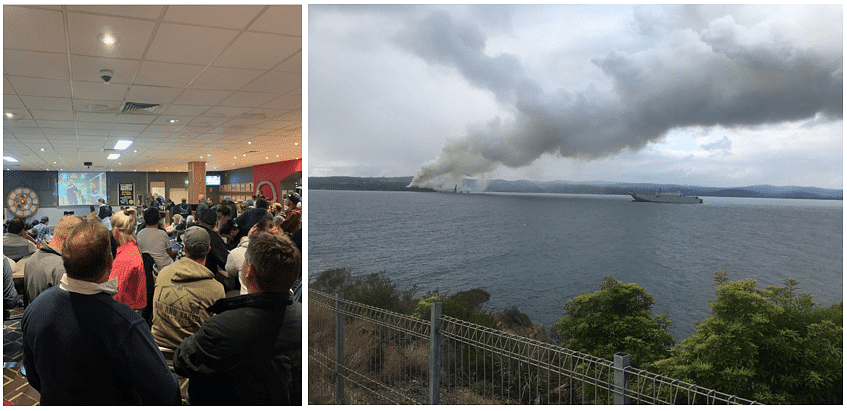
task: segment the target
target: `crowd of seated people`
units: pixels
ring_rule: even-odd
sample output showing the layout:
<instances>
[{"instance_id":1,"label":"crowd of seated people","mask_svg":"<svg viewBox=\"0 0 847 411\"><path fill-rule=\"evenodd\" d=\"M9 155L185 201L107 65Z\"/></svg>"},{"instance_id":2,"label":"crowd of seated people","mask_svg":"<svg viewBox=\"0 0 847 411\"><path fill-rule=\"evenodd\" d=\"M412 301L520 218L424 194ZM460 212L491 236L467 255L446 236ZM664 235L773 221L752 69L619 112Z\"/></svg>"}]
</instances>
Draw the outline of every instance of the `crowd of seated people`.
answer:
<instances>
[{"instance_id":1,"label":"crowd of seated people","mask_svg":"<svg viewBox=\"0 0 847 411\"><path fill-rule=\"evenodd\" d=\"M13 270L16 256L29 261L23 273L26 305L21 325L26 375L30 385L41 393L41 404L177 405L183 402L194 405L300 405L301 401L300 245L272 222L275 215L293 215L294 205L281 213L260 195L253 205L232 216L235 204L227 199L201 210L198 215L176 213L174 222L166 228L160 213L164 205L157 201L116 211L100 208L97 215L63 217L56 226L52 238L45 237L39 249L26 231L26 221L10 221L4 239L4 255L7 245L25 245L27 250L4 259L4 309L21 298L6 287L6 273ZM189 379L186 399L181 399L172 371ZM243 227L248 233L237 236Z\"/></svg>"}]
</instances>

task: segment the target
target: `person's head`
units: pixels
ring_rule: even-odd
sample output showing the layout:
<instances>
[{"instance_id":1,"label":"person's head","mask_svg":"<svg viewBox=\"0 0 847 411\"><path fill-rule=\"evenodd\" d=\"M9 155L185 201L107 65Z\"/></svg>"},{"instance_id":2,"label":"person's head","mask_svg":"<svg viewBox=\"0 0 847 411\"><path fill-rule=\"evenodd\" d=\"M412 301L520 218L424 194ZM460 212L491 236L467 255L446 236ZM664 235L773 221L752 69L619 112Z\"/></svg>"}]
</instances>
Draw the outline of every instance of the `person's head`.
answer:
<instances>
[{"instance_id":1,"label":"person's head","mask_svg":"<svg viewBox=\"0 0 847 411\"><path fill-rule=\"evenodd\" d=\"M273 224L277 229L281 229L280 228L285 219L282 215L276 215L273 219Z\"/></svg>"},{"instance_id":2,"label":"person's head","mask_svg":"<svg viewBox=\"0 0 847 411\"><path fill-rule=\"evenodd\" d=\"M288 207L292 208L296 207L300 200L299 196L295 193L293 194L291 194L288 199L290 203Z\"/></svg>"},{"instance_id":3,"label":"person's head","mask_svg":"<svg viewBox=\"0 0 847 411\"><path fill-rule=\"evenodd\" d=\"M20 218L15 218L9 222L8 229L8 233L20 234L24 231L26 227L26 221Z\"/></svg>"},{"instance_id":4,"label":"person's head","mask_svg":"<svg viewBox=\"0 0 847 411\"><path fill-rule=\"evenodd\" d=\"M261 197L256 200L256 208L261 209L266 209L268 208L270 204L269 204L268 200L263 197Z\"/></svg>"},{"instance_id":5,"label":"person's head","mask_svg":"<svg viewBox=\"0 0 847 411\"><path fill-rule=\"evenodd\" d=\"M144 211L143 217L146 225L149 226L157 226L161 218L158 208L150 207Z\"/></svg>"},{"instance_id":6,"label":"person's head","mask_svg":"<svg viewBox=\"0 0 847 411\"><path fill-rule=\"evenodd\" d=\"M188 215L185 219L185 223L186 225L190 225L194 223L194 216L190 215Z\"/></svg>"},{"instance_id":7,"label":"person's head","mask_svg":"<svg viewBox=\"0 0 847 411\"><path fill-rule=\"evenodd\" d=\"M182 221L182 215L179 214L175 214L173 217L173 224L176 225L181 223Z\"/></svg>"},{"instance_id":8,"label":"person's head","mask_svg":"<svg viewBox=\"0 0 847 411\"><path fill-rule=\"evenodd\" d=\"M91 282L102 282L107 280L112 264L112 258L109 233L101 221L89 220L75 225L68 234L61 249L63 264L69 278Z\"/></svg>"},{"instance_id":9,"label":"person's head","mask_svg":"<svg viewBox=\"0 0 847 411\"><path fill-rule=\"evenodd\" d=\"M283 209L283 207L281 203L275 203L274 202L272 211L274 214L278 214L282 213Z\"/></svg>"},{"instance_id":10,"label":"person's head","mask_svg":"<svg viewBox=\"0 0 847 411\"><path fill-rule=\"evenodd\" d=\"M186 198L182 198L181 203L185 204L186 202Z\"/></svg>"},{"instance_id":11,"label":"person's head","mask_svg":"<svg viewBox=\"0 0 847 411\"><path fill-rule=\"evenodd\" d=\"M199 194L198 197L198 203L203 202L205 202L205 195L203 194Z\"/></svg>"},{"instance_id":12,"label":"person's head","mask_svg":"<svg viewBox=\"0 0 847 411\"><path fill-rule=\"evenodd\" d=\"M49 218L47 216L43 216L40 220L41 223L43 224L47 224L49 222Z\"/></svg>"},{"instance_id":13,"label":"person's head","mask_svg":"<svg viewBox=\"0 0 847 411\"><path fill-rule=\"evenodd\" d=\"M239 232L239 228L235 221L230 219L223 222L218 232L222 236L220 237L226 238L229 243L233 242Z\"/></svg>"},{"instance_id":14,"label":"person's head","mask_svg":"<svg viewBox=\"0 0 847 411\"><path fill-rule=\"evenodd\" d=\"M120 245L124 244L130 241L135 241L136 222L136 218L134 217L134 213L129 210L123 210L125 211L115 213L111 216L111 220L112 231L115 238Z\"/></svg>"},{"instance_id":15,"label":"person's head","mask_svg":"<svg viewBox=\"0 0 847 411\"><path fill-rule=\"evenodd\" d=\"M105 199L101 198L99 200L98 198L98 202L101 204L105 204L106 203Z\"/></svg>"},{"instance_id":16,"label":"person's head","mask_svg":"<svg viewBox=\"0 0 847 411\"><path fill-rule=\"evenodd\" d=\"M57 250L61 250L68 235L71 231L84 222L84 219L70 215L66 215L58 222L54 230L54 235L52 239L49 243L49 246Z\"/></svg>"},{"instance_id":17,"label":"person's head","mask_svg":"<svg viewBox=\"0 0 847 411\"><path fill-rule=\"evenodd\" d=\"M257 233L251 238L246 251L243 270L249 293L267 292L274 293L287 292L301 273L301 256L294 243L285 236L277 233L263 231Z\"/></svg>"},{"instance_id":18,"label":"person's head","mask_svg":"<svg viewBox=\"0 0 847 411\"><path fill-rule=\"evenodd\" d=\"M216 210L217 214L219 220L226 220L230 219L231 212L230 208L226 205L222 205Z\"/></svg>"},{"instance_id":19,"label":"person's head","mask_svg":"<svg viewBox=\"0 0 847 411\"><path fill-rule=\"evenodd\" d=\"M211 249L210 245L211 241L208 233L204 228L195 226L187 229L182 237L186 255L189 258L198 262L204 261Z\"/></svg>"},{"instance_id":20,"label":"person's head","mask_svg":"<svg viewBox=\"0 0 847 411\"><path fill-rule=\"evenodd\" d=\"M90 208L90 212L94 212L95 211L95 207L92 205L90 205L89 208Z\"/></svg>"},{"instance_id":21,"label":"person's head","mask_svg":"<svg viewBox=\"0 0 847 411\"><path fill-rule=\"evenodd\" d=\"M274 226L272 218L267 215L261 219L256 223L251 228L248 233L248 236L252 238L256 233L261 232L271 232L276 230L276 227Z\"/></svg>"},{"instance_id":22,"label":"person's head","mask_svg":"<svg viewBox=\"0 0 847 411\"><path fill-rule=\"evenodd\" d=\"M198 216L196 220L198 224L202 224L210 228L215 226L217 219L217 215L215 210L209 209L208 208L202 210Z\"/></svg>"}]
</instances>

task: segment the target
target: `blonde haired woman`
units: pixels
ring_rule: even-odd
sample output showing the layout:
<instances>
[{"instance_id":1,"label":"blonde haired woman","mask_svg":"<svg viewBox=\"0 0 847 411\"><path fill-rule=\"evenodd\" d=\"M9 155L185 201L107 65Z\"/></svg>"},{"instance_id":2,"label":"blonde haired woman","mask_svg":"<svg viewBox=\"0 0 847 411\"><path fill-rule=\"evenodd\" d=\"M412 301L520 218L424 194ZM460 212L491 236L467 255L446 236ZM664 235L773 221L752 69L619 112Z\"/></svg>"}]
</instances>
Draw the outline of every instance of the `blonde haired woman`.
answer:
<instances>
[{"instance_id":1,"label":"blonde haired woman","mask_svg":"<svg viewBox=\"0 0 847 411\"><path fill-rule=\"evenodd\" d=\"M142 257L136 242L135 232L136 226L135 209L114 213L111 218L112 234L118 245L117 251L112 266L109 279L118 278L118 293L114 296L115 300L123 303L136 310L142 310L146 305L146 282Z\"/></svg>"}]
</instances>

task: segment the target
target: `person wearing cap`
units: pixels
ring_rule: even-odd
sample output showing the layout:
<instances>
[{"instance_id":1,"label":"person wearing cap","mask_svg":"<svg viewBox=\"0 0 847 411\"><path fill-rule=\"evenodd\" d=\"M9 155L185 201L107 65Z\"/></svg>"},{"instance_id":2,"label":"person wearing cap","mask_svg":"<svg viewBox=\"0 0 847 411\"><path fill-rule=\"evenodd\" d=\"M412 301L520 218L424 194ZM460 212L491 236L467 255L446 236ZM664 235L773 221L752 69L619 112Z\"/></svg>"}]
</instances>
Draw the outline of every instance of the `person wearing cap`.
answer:
<instances>
[{"instance_id":1,"label":"person wearing cap","mask_svg":"<svg viewBox=\"0 0 847 411\"><path fill-rule=\"evenodd\" d=\"M225 297L224 287L215 279L215 275L205 265L205 261L211 249L209 233L201 227L192 227L187 230L183 236L186 257L166 266L159 274L156 281L153 299L154 305L152 333L158 346L164 348L175 349L184 338L199 330L201 325L211 314L206 309L220 299Z\"/></svg>"},{"instance_id":2,"label":"person wearing cap","mask_svg":"<svg viewBox=\"0 0 847 411\"><path fill-rule=\"evenodd\" d=\"M224 281L226 270L226 263L229 252L221 236L215 230L217 215L214 209L205 209L197 220L197 225L206 230L211 240L211 245L212 249L206 259L205 265L211 272L215 274L220 281ZM234 287L234 282L224 282L228 291Z\"/></svg>"},{"instance_id":3,"label":"person wearing cap","mask_svg":"<svg viewBox=\"0 0 847 411\"><path fill-rule=\"evenodd\" d=\"M173 367L177 374L188 378L187 400L192 405L302 405L302 371L301 304L291 300L289 290L301 271L301 259L299 251L286 236L272 232L260 232L250 239L243 268L249 294L220 299L207 310L215 314L204 322L196 333L184 339L174 353Z\"/></svg>"}]
</instances>

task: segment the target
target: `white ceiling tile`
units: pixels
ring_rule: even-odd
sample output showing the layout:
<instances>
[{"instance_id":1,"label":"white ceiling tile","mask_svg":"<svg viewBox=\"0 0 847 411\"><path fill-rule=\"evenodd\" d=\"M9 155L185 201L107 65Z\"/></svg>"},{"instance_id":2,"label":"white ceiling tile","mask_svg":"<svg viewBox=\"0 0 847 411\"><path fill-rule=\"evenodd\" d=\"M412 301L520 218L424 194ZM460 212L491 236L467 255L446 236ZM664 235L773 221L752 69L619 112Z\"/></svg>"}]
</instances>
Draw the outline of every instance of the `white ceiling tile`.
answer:
<instances>
[{"instance_id":1,"label":"white ceiling tile","mask_svg":"<svg viewBox=\"0 0 847 411\"><path fill-rule=\"evenodd\" d=\"M179 105L173 104L168 106L160 113L164 116L197 116L209 110L213 106L199 106Z\"/></svg>"},{"instance_id":2,"label":"white ceiling tile","mask_svg":"<svg viewBox=\"0 0 847 411\"><path fill-rule=\"evenodd\" d=\"M22 101L24 102L25 106L31 109L61 110L69 110L72 108L71 99L67 98L40 97L34 96L21 96Z\"/></svg>"},{"instance_id":3,"label":"white ceiling tile","mask_svg":"<svg viewBox=\"0 0 847 411\"><path fill-rule=\"evenodd\" d=\"M117 117L117 113L106 113L76 112L75 117L77 122L100 122L111 123L115 121Z\"/></svg>"},{"instance_id":4,"label":"white ceiling tile","mask_svg":"<svg viewBox=\"0 0 847 411\"><path fill-rule=\"evenodd\" d=\"M273 71L269 71L242 89L242 91L253 91L274 92L284 94L302 86L302 79L300 73L290 73Z\"/></svg>"},{"instance_id":5,"label":"white ceiling tile","mask_svg":"<svg viewBox=\"0 0 847 411\"><path fill-rule=\"evenodd\" d=\"M234 91L239 90L252 81L259 77L264 72L261 70L239 69L215 67L209 67L190 87L193 89L229 90Z\"/></svg>"},{"instance_id":6,"label":"white ceiling tile","mask_svg":"<svg viewBox=\"0 0 847 411\"><path fill-rule=\"evenodd\" d=\"M81 99L99 102L94 104L106 104L113 101L122 101L127 92L129 86L126 84L119 84L115 83L105 84L102 82L76 81L72 81L74 99Z\"/></svg>"},{"instance_id":7,"label":"white ceiling tile","mask_svg":"<svg viewBox=\"0 0 847 411\"><path fill-rule=\"evenodd\" d=\"M164 63L149 61L144 61L141 66L134 80L134 84L147 85L164 86L180 88L186 88L192 81L206 67L201 65L192 65L169 63Z\"/></svg>"},{"instance_id":8,"label":"white ceiling tile","mask_svg":"<svg viewBox=\"0 0 847 411\"><path fill-rule=\"evenodd\" d=\"M31 8L3 5L3 37L4 49L11 49L65 53L66 49L62 12Z\"/></svg>"},{"instance_id":9,"label":"white ceiling tile","mask_svg":"<svg viewBox=\"0 0 847 411\"><path fill-rule=\"evenodd\" d=\"M198 90L188 89L183 92L172 104L185 105L208 105L206 104L216 105L231 94L233 93L229 91L213 90Z\"/></svg>"},{"instance_id":10,"label":"white ceiling tile","mask_svg":"<svg viewBox=\"0 0 847 411\"><path fill-rule=\"evenodd\" d=\"M37 120L52 120L73 121L73 113L68 111L61 111L39 110L31 110L32 117Z\"/></svg>"},{"instance_id":11,"label":"white ceiling tile","mask_svg":"<svg viewBox=\"0 0 847 411\"><path fill-rule=\"evenodd\" d=\"M38 127L35 121L31 119L25 119L18 120L8 120L4 119L4 131L8 130L12 132L31 132Z\"/></svg>"},{"instance_id":12,"label":"white ceiling tile","mask_svg":"<svg viewBox=\"0 0 847 411\"><path fill-rule=\"evenodd\" d=\"M99 71L107 69L112 71L112 78L109 84L130 84L139 66L140 60L134 59L125 59L91 56L87 56L71 55L71 68L73 79L95 82L104 84Z\"/></svg>"},{"instance_id":13,"label":"white ceiling tile","mask_svg":"<svg viewBox=\"0 0 847 411\"><path fill-rule=\"evenodd\" d=\"M207 65L213 61L239 32L231 30L162 23L157 32L146 57L151 60L179 63Z\"/></svg>"},{"instance_id":14,"label":"white ceiling tile","mask_svg":"<svg viewBox=\"0 0 847 411\"><path fill-rule=\"evenodd\" d=\"M46 131L44 132L48 134L48 130L57 129L68 129L72 134L76 124L72 121L63 121L41 120L36 121L42 129Z\"/></svg>"},{"instance_id":15,"label":"white ceiling tile","mask_svg":"<svg viewBox=\"0 0 847 411\"><path fill-rule=\"evenodd\" d=\"M151 124L158 116L153 115L133 114L119 114L117 120L116 124L127 125L144 125Z\"/></svg>"},{"instance_id":16,"label":"white ceiling tile","mask_svg":"<svg viewBox=\"0 0 847 411\"><path fill-rule=\"evenodd\" d=\"M239 107L258 107L278 97L279 93L271 93L249 92L240 91L218 103L222 106Z\"/></svg>"},{"instance_id":17,"label":"white ceiling tile","mask_svg":"<svg viewBox=\"0 0 847 411\"><path fill-rule=\"evenodd\" d=\"M292 56L276 67L275 66L274 71L279 71L293 73L302 74L302 62L303 64L302 52L299 52Z\"/></svg>"},{"instance_id":18,"label":"white ceiling tile","mask_svg":"<svg viewBox=\"0 0 847 411\"><path fill-rule=\"evenodd\" d=\"M133 85L130 89L125 100L140 103L151 103L163 105L171 102L183 91L178 88L137 85Z\"/></svg>"},{"instance_id":19,"label":"white ceiling tile","mask_svg":"<svg viewBox=\"0 0 847 411\"><path fill-rule=\"evenodd\" d=\"M167 11L163 20L169 22L235 29L244 29L248 24L264 7L260 5L206 5L202 7L198 7L194 5L173 5L168 7Z\"/></svg>"},{"instance_id":20,"label":"white ceiling tile","mask_svg":"<svg viewBox=\"0 0 847 411\"><path fill-rule=\"evenodd\" d=\"M155 27L155 22L108 16L91 15L79 13L69 13L68 20L70 43L70 50L72 54L118 58L140 59L143 54ZM100 40L100 36L105 33L109 33L117 37L117 42L111 46L107 46Z\"/></svg>"},{"instance_id":21,"label":"white ceiling tile","mask_svg":"<svg viewBox=\"0 0 847 411\"><path fill-rule=\"evenodd\" d=\"M272 68L302 49L302 39L298 37L292 37L260 33L245 32L214 62L215 66L268 70Z\"/></svg>"},{"instance_id":22,"label":"white ceiling tile","mask_svg":"<svg viewBox=\"0 0 847 411\"><path fill-rule=\"evenodd\" d=\"M72 12L79 12L103 14L154 20L158 18L165 6L159 5L152 5L148 6L140 5L135 5L128 7L125 5L68 5L68 10Z\"/></svg>"},{"instance_id":23,"label":"white ceiling tile","mask_svg":"<svg viewBox=\"0 0 847 411\"><path fill-rule=\"evenodd\" d=\"M4 94L3 99L3 106L4 110L22 108L24 108L24 104L18 96L13 94Z\"/></svg>"},{"instance_id":24,"label":"white ceiling tile","mask_svg":"<svg viewBox=\"0 0 847 411\"><path fill-rule=\"evenodd\" d=\"M33 52L7 49L3 51L3 63L6 74L13 76L22 76L43 78L69 80L69 76L67 56L63 53L55 53Z\"/></svg>"},{"instance_id":25,"label":"white ceiling tile","mask_svg":"<svg viewBox=\"0 0 847 411\"><path fill-rule=\"evenodd\" d=\"M7 78L19 96L28 96L71 98L70 87L69 80L50 79L46 79L29 77L7 76Z\"/></svg>"},{"instance_id":26,"label":"white ceiling tile","mask_svg":"<svg viewBox=\"0 0 847 411\"><path fill-rule=\"evenodd\" d=\"M267 103L261 106L264 108L283 109L300 109L302 106L302 95L292 95L284 95Z\"/></svg>"},{"instance_id":27,"label":"white ceiling tile","mask_svg":"<svg viewBox=\"0 0 847 411\"><path fill-rule=\"evenodd\" d=\"M296 36L301 36L302 30L302 6L298 5L271 5L249 28L250 31L257 31L266 32Z\"/></svg>"}]
</instances>

